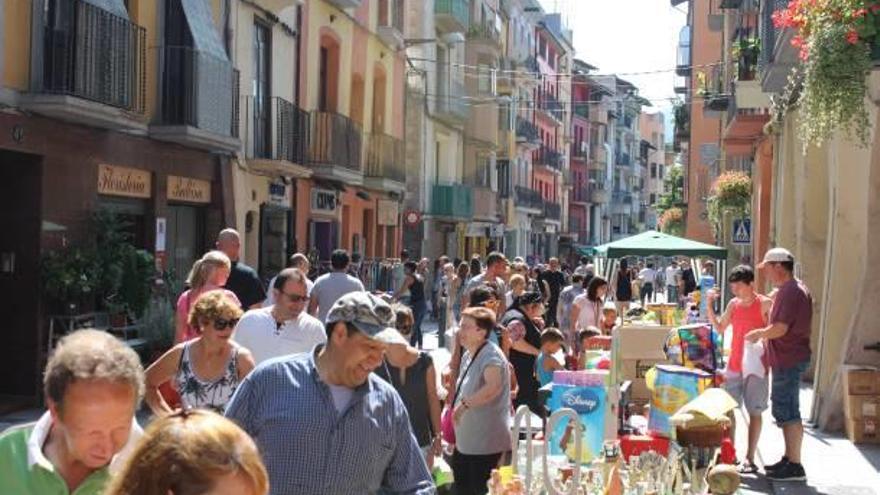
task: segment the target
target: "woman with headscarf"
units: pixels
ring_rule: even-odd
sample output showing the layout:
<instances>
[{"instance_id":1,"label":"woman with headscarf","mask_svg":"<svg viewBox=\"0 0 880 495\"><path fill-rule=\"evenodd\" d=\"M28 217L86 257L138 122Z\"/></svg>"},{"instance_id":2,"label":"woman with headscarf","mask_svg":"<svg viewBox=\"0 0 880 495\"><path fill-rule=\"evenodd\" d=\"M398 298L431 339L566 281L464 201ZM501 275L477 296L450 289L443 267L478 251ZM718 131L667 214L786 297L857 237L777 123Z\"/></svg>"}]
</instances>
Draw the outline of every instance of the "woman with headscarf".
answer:
<instances>
[{"instance_id":1,"label":"woman with headscarf","mask_svg":"<svg viewBox=\"0 0 880 495\"><path fill-rule=\"evenodd\" d=\"M510 361L513 365L519 389L515 405L527 405L533 413L542 416L544 412L538 398L539 383L534 373L536 360L540 352L543 322L541 316L544 312L543 298L539 292L530 291L524 293L515 299L513 307L508 309L501 320L501 324L507 328L511 340Z\"/></svg>"}]
</instances>

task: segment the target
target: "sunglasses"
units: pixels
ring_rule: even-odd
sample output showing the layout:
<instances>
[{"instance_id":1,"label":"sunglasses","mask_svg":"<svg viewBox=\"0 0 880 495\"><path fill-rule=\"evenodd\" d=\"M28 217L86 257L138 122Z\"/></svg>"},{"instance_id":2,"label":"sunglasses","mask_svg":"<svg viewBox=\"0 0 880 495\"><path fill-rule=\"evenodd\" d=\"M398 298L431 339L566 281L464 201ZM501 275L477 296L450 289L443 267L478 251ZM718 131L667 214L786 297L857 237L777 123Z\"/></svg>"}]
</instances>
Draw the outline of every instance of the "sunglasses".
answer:
<instances>
[{"instance_id":1,"label":"sunglasses","mask_svg":"<svg viewBox=\"0 0 880 495\"><path fill-rule=\"evenodd\" d=\"M307 302L310 298L309 296L303 296L295 294L290 294L283 292L280 293L285 296L290 302L295 303Z\"/></svg>"},{"instance_id":2,"label":"sunglasses","mask_svg":"<svg viewBox=\"0 0 880 495\"><path fill-rule=\"evenodd\" d=\"M215 319L213 323L214 329L218 331L222 331L228 328L234 328L240 320L236 318L232 319L220 319Z\"/></svg>"}]
</instances>

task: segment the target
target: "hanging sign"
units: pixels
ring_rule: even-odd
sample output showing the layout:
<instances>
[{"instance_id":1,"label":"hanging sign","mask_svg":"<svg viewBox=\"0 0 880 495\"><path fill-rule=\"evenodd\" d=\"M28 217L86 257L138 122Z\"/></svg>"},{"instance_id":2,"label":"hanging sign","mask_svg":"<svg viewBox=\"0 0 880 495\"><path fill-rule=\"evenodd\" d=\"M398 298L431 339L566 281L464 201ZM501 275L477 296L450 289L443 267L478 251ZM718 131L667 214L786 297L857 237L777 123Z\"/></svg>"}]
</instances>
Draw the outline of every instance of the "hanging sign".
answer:
<instances>
[{"instance_id":1,"label":"hanging sign","mask_svg":"<svg viewBox=\"0 0 880 495\"><path fill-rule=\"evenodd\" d=\"M167 199L173 201L178 201L207 204L211 202L211 185L210 181L178 176L169 175L167 179Z\"/></svg>"},{"instance_id":2,"label":"hanging sign","mask_svg":"<svg viewBox=\"0 0 880 495\"><path fill-rule=\"evenodd\" d=\"M147 171L132 168L108 165L106 164L98 164L98 178L97 189L99 194L111 195L138 198L150 198L152 193L151 173Z\"/></svg>"},{"instance_id":3,"label":"hanging sign","mask_svg":"<svg viewBox=\"0 0 880 495\"><path fill-rule=\"evenodd\" d=\"M337 208L337 196L335 191L315 188L311 192L311 207L313 212L331 213L335 213Z\"/></svg>"}]
</instances>

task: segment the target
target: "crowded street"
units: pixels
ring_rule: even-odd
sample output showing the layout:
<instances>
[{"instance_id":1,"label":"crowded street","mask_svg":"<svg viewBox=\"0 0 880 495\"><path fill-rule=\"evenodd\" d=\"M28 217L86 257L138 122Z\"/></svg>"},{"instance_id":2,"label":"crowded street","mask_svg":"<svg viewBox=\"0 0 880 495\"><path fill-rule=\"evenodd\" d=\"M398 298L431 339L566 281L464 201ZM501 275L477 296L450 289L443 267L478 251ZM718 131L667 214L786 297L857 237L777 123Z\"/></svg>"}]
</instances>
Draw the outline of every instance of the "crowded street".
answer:
<instances>
[{"instance_id":1,"label":"crowded street","mask_svg":"<svg viewBox=\"0 0 880 495\"><path fill-rule=\"evenodd\" d=\"M0 495L880 495L880 310L880 280L873 266L880 244L880 0L0 0L0 313L6 316L0 386Z\"/></svg>"}]
</instances>

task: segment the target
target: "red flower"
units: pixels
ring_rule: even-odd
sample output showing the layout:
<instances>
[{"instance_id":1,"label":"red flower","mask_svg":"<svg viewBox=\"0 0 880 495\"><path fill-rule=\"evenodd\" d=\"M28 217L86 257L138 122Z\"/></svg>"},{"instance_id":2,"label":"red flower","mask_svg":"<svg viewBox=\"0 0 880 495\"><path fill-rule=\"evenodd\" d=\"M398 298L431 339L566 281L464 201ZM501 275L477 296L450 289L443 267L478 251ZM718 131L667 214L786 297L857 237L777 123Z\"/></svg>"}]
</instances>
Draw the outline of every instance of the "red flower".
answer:
<instances>
[{"instance_id":1,"label":"red flower","mask_svg":"<svg viewBox=\"0 0 880 495\"><path fill-rule=\"evenodd\" d=\"M863 8L860 8L853 12L854 17L858 18L863 17L868 13L867 9Z\"/></svg>"},{"instance_id":2,"label":"red flower","mask_svg":"<svg viewBox=\"0 0 880 495\"><path fill-rule=\"evenodd\" d=\"M852 29L847 32L846 37L847 42L852 45L856 45L858 43L859 39L858 33L853 29Z\"/></svg>"}]
</instances>

